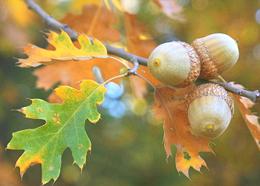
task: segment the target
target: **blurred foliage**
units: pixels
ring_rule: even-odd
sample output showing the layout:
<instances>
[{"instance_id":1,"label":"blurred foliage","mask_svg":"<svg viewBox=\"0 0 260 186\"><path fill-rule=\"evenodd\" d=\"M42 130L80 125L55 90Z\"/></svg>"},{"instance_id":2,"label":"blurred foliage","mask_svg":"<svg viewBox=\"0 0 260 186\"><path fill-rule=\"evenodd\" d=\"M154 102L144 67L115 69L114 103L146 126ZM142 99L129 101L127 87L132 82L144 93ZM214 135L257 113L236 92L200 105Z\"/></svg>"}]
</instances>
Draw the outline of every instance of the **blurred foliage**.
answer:
<instances>
[{"instance_id":1,"label":"blurred foliage","mask_svg":"<svg viewBox=\"0 0 260 186\"><path fill-rule=\"evenodd\" d=\"M219 138L212 145L216 155L206 153L202 155L208 164L209 170L204 168L201 174L191 170L191 181L176 172L173 158L169 159L167 163L162 141L163 137L162 126L158 121L154 121L150 111L154 93L150 92L146 97L146 101L140 99L132 101L132 95L124 95L131 102L136 113L128 110L125 116L120 119L114 118L104 111L102 120L98 126L87 125L93 147L85 169L81 172L76 166L68 163L72 161L71 152L67 150L63 158L62 175L54 185L61 186L81 186L90 185L119 186L157 185L164 186L169 185L188 186L203 185L207 186L218 185L229 186L246 185L255 186L260 184L260 160L259 153L249 132L240 115L236 112L229 129ZM258 73L260 69L260 30L259 19L260 0L176 0L177 5L182 7L181 13L185 22L174 19L160 12L147 0L143 0L139 5L138 17L148 29L152 36L159 43L172 40L181 40L189 42L196 38L216 32L228 33L238 41L240 50L240 58L238 64L223 76L229 81L235 81L242 84L250 89L260 89L260 81ZM13 110L29 104L28 98L39 98L46 99L50 92L35 88L35 78L32 74L30 69L21 69L16 66L16 57L21 56L20 49L27 43L37 43L42 46L47 45L43 40L42 31L45 30L42 23L36 15L31 13L19 0L0 0L0 113L0 142L4 147L11 138L11 133L18 130L39 126L42 122L34 122L27 120L20 114ZM0 185L19 185L18 170L14 171L10 166L14 166L19 153L3 151L0 160L0 171L12 176L0 178ZM55 17L61 18L69 12L79 11L76 4L69 0L54 0L41 1L41 5ZM21 182L24 186L31 186L40 185L40 166L31 168L24 176ZM254 109L260 114L259 104ZM128 92L127 86L124 92ZM12 182L7 182L10 178Z\"/></svg>"}]
</instances>

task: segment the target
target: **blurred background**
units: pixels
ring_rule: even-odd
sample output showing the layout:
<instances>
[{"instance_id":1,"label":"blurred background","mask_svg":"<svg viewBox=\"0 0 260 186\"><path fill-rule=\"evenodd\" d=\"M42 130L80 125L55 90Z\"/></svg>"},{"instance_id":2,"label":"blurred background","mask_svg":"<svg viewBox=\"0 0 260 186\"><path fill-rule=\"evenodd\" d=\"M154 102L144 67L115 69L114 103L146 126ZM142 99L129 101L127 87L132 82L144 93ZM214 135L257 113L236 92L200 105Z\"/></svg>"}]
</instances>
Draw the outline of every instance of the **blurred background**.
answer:
<instances>
[{"instance_id":1,"label":"blurred background","mask_svg":"<svg viewBox=\"0 0 260 186\"><path fill-rule=\"evenodd\" d=\"M209 170L203 167L201 173L190 169L191 181L176 171L174 159L172 156L167 162L162 141L163 137L162 123L153 118L151 110L153 99L152 89L146 94L145 99L140 99L131 94L126 83L120 87L110 86L110 92L107 96L106 103L100 109L103 116L98 125L86 125L92 144L92 150L88 157L87 166L82 171L72 163L73 161L69 149L64 152L61 175L55 186L139 186L143 185L156 186L167 186L171 185L186 186L195 186L199 185L208 186L255 186L260 185L260 156L254 141L237 109L231 124L226 132L219 138L215 140L213 148L216 154L202 153L203 158L207 161ZM260 89L260 0L172 0L168 7L161 11L150 5L148 0L123 1L126 7L134 7L130 11L134 11L141 23L149 30L149 34L157 44L173 40L179 40L190 42L196 38L216 32L222 32L228 34L238 41L240 52L240 59L233 69L223 75L226 80L242 84L251 90ZM22 48L26 43L33 43L39 46L46 46L44 34L46 30L42 21L33 13L29 11L22 0L0 0L0 146L0 186L34 186L41 185L41 171L39 165L33 166L27 171L22 180L20 180L18 169L14 168L16 160L22 152L5 150L6 144L10 141L12 133L19 130L40 126L42 122L26 119L22 115L14 110L30 104L27 98L36 98L47 99L52 90L45 91L36 87L36 77L32 74L34 69L27 69L16 67L17 58L23 57ZM68 13L79 14L82 7L87 1L74 0L39 1L43 8L56 18L61 19ZM254 108L254 111L260 113L260 107L258 103Z\"/></svg>"}]
</instances>

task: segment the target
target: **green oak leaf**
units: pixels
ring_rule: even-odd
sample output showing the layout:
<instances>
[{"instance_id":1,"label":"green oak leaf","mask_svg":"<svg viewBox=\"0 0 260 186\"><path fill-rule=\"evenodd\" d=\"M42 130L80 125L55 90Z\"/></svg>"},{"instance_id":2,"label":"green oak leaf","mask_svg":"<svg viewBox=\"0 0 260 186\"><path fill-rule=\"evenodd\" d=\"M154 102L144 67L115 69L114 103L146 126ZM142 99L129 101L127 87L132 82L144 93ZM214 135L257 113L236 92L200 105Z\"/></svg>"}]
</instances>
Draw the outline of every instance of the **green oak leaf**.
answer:
<instances>
[{"instance_id":1,"label":"green oak leaf","mask_svg":"<svg viewBox=\"0 0 260 186\"><path fill-rule=\"evenodd\" d=\"M42 168L42 183L46 184L52 179L56 181L60 173L62 154L66 148L70 148L75 163L82 169L86 161L86 156L88 151L91 150L91 142L85 130L85 120L88 120L93 123L97 122L100 118L97 108L97 104L101 104L104 99L104 95L106 91L105 87L91 80L85 80L80 85L80 90L66 86L61 86L55 89L55 93L64 101L61 103L49 103L40 99L32 99L32 105L22 108L21 111L28 118L46 120L45 124L37 128L24 130L13 133L13 136L6 149L19 150L24 150L24 152L16 162L16 166L20 168L21 176L32 164L41 164Z\"/></svg>"}]
</instances>

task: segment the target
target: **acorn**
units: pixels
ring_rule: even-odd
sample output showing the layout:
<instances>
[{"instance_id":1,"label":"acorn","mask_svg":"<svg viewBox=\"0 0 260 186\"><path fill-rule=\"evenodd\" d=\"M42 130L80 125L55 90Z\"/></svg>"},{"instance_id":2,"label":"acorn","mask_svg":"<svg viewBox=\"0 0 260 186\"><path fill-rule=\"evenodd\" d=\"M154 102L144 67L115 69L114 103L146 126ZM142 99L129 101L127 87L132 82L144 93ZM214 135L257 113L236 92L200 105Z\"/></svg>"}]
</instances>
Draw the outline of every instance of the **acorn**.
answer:
<instances>
[{"instance_id":1,"label":"acorn","mask_svg":"<svg viewBox=\"0 0 260 186\"><path fill-rule=\"evenodd\" d=\"M216 84L210 83L206 83L208 84L203 84L199 86L191 93L186 97L187 109L188 120L191 128L191 133L198 136L209 138L215 138L221 135L225 131L229 124L231 120L233 113L234 107L232 98L226 90L222 87Z\"/></svg>"},{"instance_id":2,"label":"acorn","mask_svg":"<svg viewBox=\"0 0 260 186\"><path fill-rule=\"evenodd\" d=\"M200 64L199 57L195 51L192 46L186 43L177 41L173 41L162 44L158 46L154 49L149 57L148 62L148 66L151 72L158 80L167 85L179 87L184 87L188 85L197 79L200 73Z\"/></svg>"},{"instance_id":3,"label":"acorn","mask_svg":"<svg viewBox=\"0 0 260 186\"><path fill-rule=\"evenodd\" d=\"M211 79L215 78L223 72L229 69L238 61L239 55L239 51L237 43L234 39L227 35L222 33L216 33L194 40L192 43L192 45L198 54L201 61L201 72L200 77L206 79Z\"/></svg>"}]
</instances>

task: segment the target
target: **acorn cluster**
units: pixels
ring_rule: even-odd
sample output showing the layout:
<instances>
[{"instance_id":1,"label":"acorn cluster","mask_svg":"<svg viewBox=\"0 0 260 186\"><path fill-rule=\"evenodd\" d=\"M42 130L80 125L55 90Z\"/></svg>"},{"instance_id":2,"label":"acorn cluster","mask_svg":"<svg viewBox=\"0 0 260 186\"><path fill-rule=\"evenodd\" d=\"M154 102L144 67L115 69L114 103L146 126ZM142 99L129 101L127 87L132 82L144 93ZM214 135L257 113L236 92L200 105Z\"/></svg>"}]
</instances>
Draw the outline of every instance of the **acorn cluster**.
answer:
<instances>
[{"instance_id":1,"label":"acorn cluster","mask_svg":"<svg viewBox=\"0 0 260 186\"><path fill-rule=\"evenodd\" d=\"M150 55L148 62L148 66L152 74L163 83L170 86L179 87L185 87L196 81L198 77L205 79L213 79L218 77L223 72L229 69L238 61L239 55L239 50L236 41L228 35L220 33L216 33L194 40L191 45L183 42L175 41L162 44L155 48ZM187 114L191 128L191 132L195 135L210 138L214 138L222 134L228 126L231 120L233 113L233 100L227 91L221 86L211 83L199 85L193 92L186 96L187 108Z\"/></svg>"}]
</instances>

